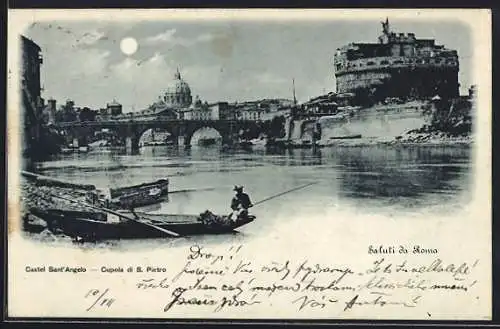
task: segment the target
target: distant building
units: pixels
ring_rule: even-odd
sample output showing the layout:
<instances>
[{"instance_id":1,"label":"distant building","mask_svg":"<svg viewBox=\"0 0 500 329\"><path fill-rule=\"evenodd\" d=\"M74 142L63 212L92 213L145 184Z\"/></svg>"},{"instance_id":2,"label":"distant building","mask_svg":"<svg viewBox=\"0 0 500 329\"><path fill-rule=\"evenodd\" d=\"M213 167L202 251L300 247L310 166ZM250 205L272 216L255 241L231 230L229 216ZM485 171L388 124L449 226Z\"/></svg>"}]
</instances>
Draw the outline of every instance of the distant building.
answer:
<instances>
[{"instance_id":1,"label":"distant building","mask_svg":"<svg viewBox=\"0 0 500 329\"><path fill-rule=\"evenodd\" d=\"M156 102L151 105L146 109L136 112L134 112L134 116L137 116L144 119L155 119L160 117L167 120L174 120L179 119L179 115L182 109L174 109L168 106L163 102Z\"/></svg>"},{"instance_id":2,"label":"distant building","mask_svg":"<svg viewBox=\"0 0 500 329\"><path fill-rule=\"evenodd\" d=\"M72 110L74 109L74 105L75 105L74 101L70 99L68 99L68 101L67 99L64 107L67 109L71 109Z\"/></svg>"},{"instance_id":3,"label":"distant building","mask_svg":"<svg viewBox=\"0 0 500 329\"><path fill-rule=\"evenodd\" d=\"M228 102L217 102L215 103L209 104L209 108L210 107L212 112L212 116L218 118L216 119L225 120L235 120L236 118L235 112L233 107L230 106Z\"/></svg>"},{"instance_id":4,"label":"distant building","mask_svg":"<svg viewBox=\"0 0 500 329\"><path fill-rule=\"evenodd\" d=\"M380 99L391 97L420 98L430 98L436 95L446 98L451 98L459 96L459 86L458 79L459 63L457 51L446 48L442 45L436 45L434 39L417 39L414 33L395 33L390 30L389 21L382 22L383 30L378 43L353 43L338 49L334 57L334 68L338 93L354 93L358 95L363 94Z\"/></svg>"},{"instance_id":5,"label":"distant building","mask_svg":"<svg viewBox=\"0 0 500 329\"><path fill-rule=\"evenodd\" d=\"M60 106L60 108L56 113L56 121L59 122L72 122L77 121L78 117L78 114L76 110L74 105L74 101L68 99L64 105Z\"/></svg>"},{"instance_id":6,"label":"distant building","mask_svg":"<svg viewBox=\"0 0 500 329\"><path fill-rule=\"evenodd\" d=\"M477 85L472 85L469 89L469 93L468 97L471 99L476 99L477 97Z\"/></svg>"},{"instance_id":7,"label":"distant building","mask_svg":"<svg viewBox=\"0 0 500 329\"><path fill-rule=\"evenodd\" d=\"M57 112L56 104L56 100L52 98L48 99L48 100L44 110L44 122L48 124L52 124L55 123L56 119L56 110Z\"/></svg>"},{"instance_id":8,"label":"distant building","mask_svg":"<svg viewBox=\"0 0 500 329\"><path fill-rule=\"evenodd\" d=\"M295 105L295 103L293 100L285 99L264 99L256 101L258 107L261 109L265 110L265 112L276 112L282 110L286 108L289 108Z\"/></svg>"},{"instance_id":9,"label":"distant building","mask_svg":"<svg viewBox=\"0 0 500 329\"><path fill-rule=\"evenodd\" d=\"M20 84L22 91L22 100L21 104L22 108L24 128L24 132L23 155L29 155L36 152L38 148L41 135L41 113L43 103L41 96L40 65L42 64L41 49L35 42L21 35L20 44L22 55L22 62L20 76L21 79Z\"/></svg>"},{"instance_id":10,"label":"distant building","mask_svg":"<svg viewBox=\"0 0 500 329\"><path fill-rule=\"evenodd\" d=\"M250 120L257 121L270 120L276 116L281 116L289 112L294 105L294 101L285 99L263 99L261 100L251 101L240 103L230 104L233 105L235 118L239 120Z\"/></svg>"},{"instance_id":11,"label":"distant building","mask_svg":"<svg viewBox=\"0 0 500 329\"><path fill-rule=\"evenodd\" d=\"M184 108L188 107L192 104L192 100L191 91L189 85L181 77L179 70L177 70L174 76L174 80L166 88L163 97L163 101L167 107L178 108Z\"/></svg>"},{"instance_id":12,"label":"distant building","mask_svg":"<svg viewBox=\"0 0 500 329\"><path fill-rule=\"evenodd\" d=\"M237 107L236 110L237 119L239 120L243 120L260 121L262 117L266 112L265 110L253 105L246 105L244 104Z\"/></svg>"},{"instance_id":13,"label":"distant building","mask_svg":"<svg viewBox=\"0 0 500 329\"><path fill-rule=\"evenodd\" d=\"M177 70L172 81L167 85L162 95L158 97L158 100L145 109L134 112L132 116L135 120L146 120L159 118L167 120L189 120L193 117L205 116L205 113L193 113L192 101L191 90L187 82L182 79L179 70Z\"/></svg>"},{"instance_id":14,"label":"distant building","mask_svg":"<svg viewBox=\"0 0 500 329\"><path fill-rule=\"evenodd\" d=\"M111 101L113 102L107 103L106 108L106 114L113 115L120 115L123 113L122 110L122 104L119 103L115 100Z\"/></svg>"},{"instance_id":15,"label":"distant building","mask_svg":"<svg viewBox=\"0 0 500 329\"><path fill-rule=\"evenodd\" d=\"M313 98L306 102L302 104L302 113L309 116L321 116L334 114L337 112L339 105L337 102L337 95L333 93L328 94L324 95Z\"/></svg>"},{"instance_id":16,"label":"distant building","mask_svg":"<svg viewBox=\"0 0 500 329\"><path fill-rule=\"evenodd\" d=\"M171 83L166 87L164 92L157 101L144 110L134 112L134 118L146 120L148 117L155 118L186 120L253 120L258 121L271 119L275 116L282 115L284 111L294 105L294 101L286 99L266 99L255 101L240 103L217 102L209 104L206 102L202 102L198 96L193 100L190 87L187 82L182 79L178 69Z\"/></svg>"},{"instance_id":17,"label":"distant building","mask_svg":"<svg viewBox=\"0 0 500 329\"><path fill-rule=\"evenodd\" d=\"M191 120L192 116L192 109L188 108L184 108L186 109L180 109L176 112L177 114L177 118L180 120Z\"/></svg>"},{"instance_id":18,"label":"distant building","mask_svg":"<svg viewBox=\"0 0 500 329\"><path fill-rule=\"evenodd\" d=\"M219 118L218 108L210 107L207 102L203 103L198 96L196 96L195 100L189 109L189 110L183 112L184 114L184 120L218 120Z\"/></svg>"},{"instance_id":19,"label":"distant building","mask_svg":"<svg viewBox=\"0 0 500 329\"><path fill-rule=\"evenodd\" d=\"M43 107L43 100L41 97L41 91L40 68L43 61L41 54L41 48L33 41L21 35L22 61L21 83L25 94L29 99L30 106L35 107L39 113Z\"/></svg>"}]
</instances>

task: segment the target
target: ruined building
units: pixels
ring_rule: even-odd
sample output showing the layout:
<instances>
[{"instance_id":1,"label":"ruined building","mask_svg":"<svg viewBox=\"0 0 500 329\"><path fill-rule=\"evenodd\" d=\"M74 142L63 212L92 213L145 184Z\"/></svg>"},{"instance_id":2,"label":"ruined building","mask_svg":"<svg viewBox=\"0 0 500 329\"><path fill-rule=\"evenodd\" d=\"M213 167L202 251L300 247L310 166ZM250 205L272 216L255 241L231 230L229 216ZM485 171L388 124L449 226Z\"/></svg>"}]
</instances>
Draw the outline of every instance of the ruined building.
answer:
<instances>
[{"instance_id":1,"label":"ruined building","mask_svg":"<svg viewBox=\"0 0 500 329\"><path fill-rule=\"evenodd\" d=\"M24 141L23 154L25 155L35 149L37 144L40 139L41 127L41 115L40 111L43 105L43 101L41 97L40 66L42 62L41 51L40 47L33 41L21 35L20 40L21 51L22 55L21 59L20 82L21 95L22 99L21 108L23 114L24 128Z\"/></svg>"},{"instance_id":2,"label":"ruined building","mask_svg":"<svg viewBox=\"0 0 500 329\"><path fill-rule=\"evenodd\" d=\"M459 63L457 51L445 48L445 46L435 44L435 39L417 39L414 33L395 33L390 30L389 21L382 22L383 32L377 43L352 43L337 50L334 58L335 74L338 94L351 93L360 94L380 100L390 97L407 98L415 99L432 97L438 95L443 98L451 98L459 96L459 86L458 79Z\"/></svg>"},{"instance_id":3,"label":"ruined building","mask_svg":"<svg viewBox=\"0 0 500 329\"><path fill-rule=\"evenodd\" d=\"M20 66L20 82L21 110L23 121L23 135L22 154L26 161L22 165L28 170L32 164L31 160L39 159L58 152L61 145L60 137L53 131L47 128L46 124L49 120L44 116L45 104L44 100L41 96L41 83L40 72L43 61L41 53L41 48L33 41L24 36L20 36L20 47L21 51ZM55 112L55 102L50 104L52 113Z\"/></svg>"}]
</instances>

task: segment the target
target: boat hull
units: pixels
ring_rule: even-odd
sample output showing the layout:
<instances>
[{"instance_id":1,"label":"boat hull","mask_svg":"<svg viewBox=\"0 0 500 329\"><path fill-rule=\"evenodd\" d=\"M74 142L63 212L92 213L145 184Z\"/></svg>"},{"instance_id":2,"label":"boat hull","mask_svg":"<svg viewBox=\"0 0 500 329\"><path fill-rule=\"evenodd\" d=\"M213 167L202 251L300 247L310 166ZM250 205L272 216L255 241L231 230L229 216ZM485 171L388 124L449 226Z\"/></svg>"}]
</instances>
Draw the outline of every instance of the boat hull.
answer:
<instances>
[{"instance_id":1,"label":"boat hull","mask_svg":"<svg viewBox=\"0 0 500 329\"><path fill-rule=\"evenodd\" d=\"M171 235L148 224L167 230L172 231L182 236L209 234L220 234L234 232L234 230L253 221L256 217L250 216L238 220L234 222L227 222L227 225L208 225L199 220L200 217L195 215L156 215L140 213L136 213L142 222L121 218L116 222L109 221L105 213L95 212L65 211L56 209L43 210L34 208L29 211L36 216L46 221L48 229L54 232L60 232L72 237L90 241L112 239L132 239L159 238L170 237ZM124 213L123 214L128 217L135 217L132 213Z\"/></svg>"},{"instance_id":2,"label":"boat hull","mask_svg":"<svg viewBox=\"0 0 500 329\"><path fill-rule=\"evenodd\" d=\"M164 179L153 182L137 185L120 188L110 189L111 197L114 198L120 197L140 192L145 191L149 192L152 189L158 189L162 192L158 193L161 195L166 195L168 192L168 187L169 183L168 179Z\"/></svg>"},{"instance_id":3,"label":"boat hull","mask_svg":"<svg viewBox=\"0 0 500 329\"><path fill-rule=\"evenodd\" d=\"M87 201L93 204L98 204L110 209L128 209L159 203L168 200L168 191L169 183L168 179L163 179L155 182L120 188L111 189L107 192L102 190L89 192L87 196Z\"/></svg>"}]
</instances>

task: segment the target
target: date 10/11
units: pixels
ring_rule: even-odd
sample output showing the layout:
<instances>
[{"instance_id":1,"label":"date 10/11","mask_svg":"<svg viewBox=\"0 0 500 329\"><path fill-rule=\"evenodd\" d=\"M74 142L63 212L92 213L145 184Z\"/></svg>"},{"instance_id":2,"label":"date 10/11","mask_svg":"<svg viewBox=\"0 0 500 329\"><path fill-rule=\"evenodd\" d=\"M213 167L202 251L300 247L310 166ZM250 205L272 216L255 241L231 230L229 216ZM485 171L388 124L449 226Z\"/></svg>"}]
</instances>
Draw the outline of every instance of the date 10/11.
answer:
<instances>
[{"instance_id":1,"label":"date 10/11","mask_svg":"<svg viewBox=\"0 0 500 329\"><path fill-rule=\"evenodd\" d=\"M90 305L86 310L87 312L95 308L110 308L111 306L115 301L115 299L109 296L110 294L108 287L104 290L94 289L90 289L85 296L85 300L86 299L90 300Z\"/></svg>"}]
</instances>

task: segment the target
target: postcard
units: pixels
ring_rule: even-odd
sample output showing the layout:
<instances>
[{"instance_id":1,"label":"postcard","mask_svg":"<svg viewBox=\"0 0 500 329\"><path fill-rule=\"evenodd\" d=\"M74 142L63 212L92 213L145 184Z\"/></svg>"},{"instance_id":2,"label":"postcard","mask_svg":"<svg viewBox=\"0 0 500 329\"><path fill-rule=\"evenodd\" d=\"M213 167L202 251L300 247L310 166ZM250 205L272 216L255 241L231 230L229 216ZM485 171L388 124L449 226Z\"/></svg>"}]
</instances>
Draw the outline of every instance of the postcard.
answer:
<instances>
[{"instance_id":1,"label":"postcard","mask_svg":"<svg viewBox=\"0 0 500 329\"><path fill-rule=\"evenodd\" d=\"M212 319L251 320L289 319L488 320L492 318L491 257L491 13L487 10L458 9L212 10L37 10L9 10L8 61L8 287L7 311L9 318L80 319Z\"/></svg>"}]
</instances>

